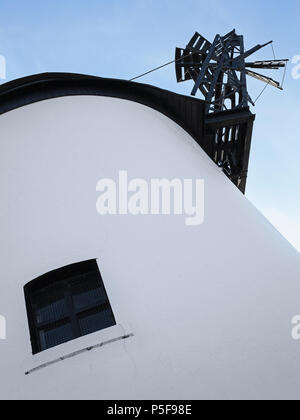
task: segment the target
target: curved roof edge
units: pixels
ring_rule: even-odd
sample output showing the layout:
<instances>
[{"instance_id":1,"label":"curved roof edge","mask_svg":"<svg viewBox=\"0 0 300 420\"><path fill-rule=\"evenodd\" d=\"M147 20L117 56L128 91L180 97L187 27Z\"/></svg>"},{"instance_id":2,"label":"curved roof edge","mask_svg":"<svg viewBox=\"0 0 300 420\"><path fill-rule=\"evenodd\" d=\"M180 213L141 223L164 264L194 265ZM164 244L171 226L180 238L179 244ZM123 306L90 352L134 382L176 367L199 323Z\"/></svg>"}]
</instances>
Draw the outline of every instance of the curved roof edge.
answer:
<instances>
[{"instance_id":1,"label":"curved roof edge","mask_svg":"<svg viewBox=\"0 0 300 420\"><path fill-rule=\"evenodd\" d=\"M126 80L103 78L87 75L67 73L42 73L14 80L0 86L0 114L2 114L26 105L53 98L78 95L90 95L112 97L134 101L157 110L177 123L195 139L197 143L205 149L204 124L205 112L204 101L194 98L181 95L149 85L131 82Z\"/></svg>"}]
</instances>

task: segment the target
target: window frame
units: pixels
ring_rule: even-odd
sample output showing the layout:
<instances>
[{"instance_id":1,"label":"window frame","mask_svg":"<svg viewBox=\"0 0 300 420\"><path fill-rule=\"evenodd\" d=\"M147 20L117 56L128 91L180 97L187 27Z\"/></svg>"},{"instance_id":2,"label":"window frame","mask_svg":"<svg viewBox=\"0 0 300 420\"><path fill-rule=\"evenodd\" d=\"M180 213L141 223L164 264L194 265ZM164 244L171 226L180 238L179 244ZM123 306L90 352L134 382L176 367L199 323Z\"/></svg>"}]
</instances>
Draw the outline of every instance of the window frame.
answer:
<instances>
[{"instance_id":1,"label":"window frame","mask_svg":"<svg viewBox=\"0 0 300 420\"><path fill-rule=\"evenodd\" d=\"M90 334L81 334L80 327L79 321L82 316L91 313L100 313L105 310L109 310L112 316L113 322L112 326L116 326L116 322L113 309L112 309L98 265L96 259L73 264L47 273L33 280L24 286L24 290L27 313L33 355L37 354L50 349L85 336ZM43 292L48 288L53 288L56 284L62 288L64 301L66 306L66 315L56 320L46 321L39 323L36 318L37 305L33 301L34 294ZM95 272L99 281L99 288L103 289L103 293L105 298L105 303L101 304L90 304L80 309L75 307L73 299L74 294L71 289L72 284L78 279ZM70 323L72 334L72 338L54 346L43 349L41 343L39 332L43 330L54 328L59 325L64 325ZM99 332L105 328L98 330Z\"/></svg>"}]
</instances>

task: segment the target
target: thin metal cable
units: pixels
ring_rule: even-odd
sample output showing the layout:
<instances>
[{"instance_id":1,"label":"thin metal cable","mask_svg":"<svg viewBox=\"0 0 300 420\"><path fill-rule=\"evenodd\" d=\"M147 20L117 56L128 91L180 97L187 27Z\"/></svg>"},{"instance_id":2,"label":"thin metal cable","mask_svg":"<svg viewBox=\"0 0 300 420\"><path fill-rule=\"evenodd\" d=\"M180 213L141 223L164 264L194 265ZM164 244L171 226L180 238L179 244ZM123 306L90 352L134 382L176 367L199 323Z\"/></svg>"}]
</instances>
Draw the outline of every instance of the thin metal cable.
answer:
<instances>
[{"instance_id":1,"label":"thin metal cable","mask_svg":"<svg viewBox=\"0 0 300 420\"><path fill-rule=\"evenodd\" d=\"M173 60L167 63L155 68L144 73L129 80L131 82L143 77L150 74L154 72L170 65L177 62L178 61L180 61L197 53L198 53L198 51L188 55L178 58L180 59L174 60Z\"/></svg>"},{"instance_id":2,"label":"thin metal cable","mask_svg":"<svg viewBox=\"0 0 300 420\"><path fill-rule=\"evenodd\" d=\"M263 89L262 91L258 96L254 102L255 105L257 102L263 94L269 85L270 84L270 80Z\"/></svg>"},{"instance_id":3,"label":"thin metal cable","mask_svg":"<svg viewBox=\"0 0 300 420\"><path fill-rule=\"evenodd\" d=\"M284 72L283 77L281 84L281 88L283 89L284 84L286 76L287 70L287 65L288 65L286 61ZM273 41L271 45L272 49L274 58L274 60L276 60L276 56L274 48Z\"/></svg>"},{"instance_id":4,"label":"thin metal cable","mask_svg":"<svg viewBox=\"0 0 300 420\"><path fill-rule=\"evenodd\" d=\"M287 72L287 68L288 64L286 61L284 73L281 85L282 90L283 88Z\"/></svg>"},{"instance_id":5,"label":"thin metal cable","mask_svg":"<svg viewBox=\"0 0 300 420\"><path fill-rule=\"evenodd\" d=\"M274 60L276 60L276 57L273 43L272 41L271 45L273 53Z\"/></svg>"},{"instance_id":6,"label":"thin metal cable","mask_svg":"<svg viewBox=\"0 0 300 420\"><path fill-rule=\"evenodd\" d=\"M266 89L267 89L270 84L270 80L263 89L262 91L258 96L254 102L255 105L257 102L264 93ZM281 88L283 88L283 85L285 80L287 69L287 64L286 62L285 69L282 82L281 84ZM275 60L276 60L276 56L273 44L273 42L272 41L271 45L273 53L274 59Z\"/></svg>"}]
</instances>

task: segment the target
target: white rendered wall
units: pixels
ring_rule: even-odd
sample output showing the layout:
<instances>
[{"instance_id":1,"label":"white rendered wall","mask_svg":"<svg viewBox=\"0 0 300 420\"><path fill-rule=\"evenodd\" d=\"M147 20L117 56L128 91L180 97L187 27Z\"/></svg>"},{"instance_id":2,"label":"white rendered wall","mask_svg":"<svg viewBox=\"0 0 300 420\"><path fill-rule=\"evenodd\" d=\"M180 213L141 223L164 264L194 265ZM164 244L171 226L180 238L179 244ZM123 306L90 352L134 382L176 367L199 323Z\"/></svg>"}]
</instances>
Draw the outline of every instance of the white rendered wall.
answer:
<instances>
[{"instance_id":1,"label":"white rendered wall","mask_svg":"<svg viewBox=\"0 0 300 420\"><path fill-rule=\"evenodd\" d=\"M132 102L104 97L68 97L41 102L12 111L0 117L0 189L1 193L0 244L0 314L6 317L7 341L0 341L0 399L78 398L119 399L280 398L300 398L300 342L293 341L291 335L291 318L300 312L300 257L295 251L210 160L189 135L173 122L156 111ZM23 286L35 278L51 270L93 258L97 258L118 325L111 329L97 333L32 356L23 290ZM205 178L205 223L198 227L186 227L182 216L99 216L96 211L96 183L101 178L117 179L119 170L128 170L130 178ZM131 333L135 336L43 368L25 377L26 371L77 350Z\"/></svg>"}]
</instances>

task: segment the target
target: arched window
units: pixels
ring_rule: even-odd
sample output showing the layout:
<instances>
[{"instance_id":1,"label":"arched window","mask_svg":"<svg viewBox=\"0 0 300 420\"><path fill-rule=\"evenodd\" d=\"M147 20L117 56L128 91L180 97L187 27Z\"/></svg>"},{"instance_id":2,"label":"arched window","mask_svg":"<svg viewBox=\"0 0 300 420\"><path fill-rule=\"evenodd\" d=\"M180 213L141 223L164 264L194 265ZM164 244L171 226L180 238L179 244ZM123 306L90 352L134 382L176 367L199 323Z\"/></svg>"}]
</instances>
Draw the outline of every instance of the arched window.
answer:
<instances>
[{"instance_id":1,"label":"arched window","mask_svg":"<svg viewBox=\"0 0 300 420\"><path fill-rule=\"evenodd\" d=\"M100 330L114 326L116 322L112 310L101 276L96 259L75 264L48 273L27 284L24 289L30 330L33 354L41 352L47 349Z\"/></svg>"}]
</instances>

